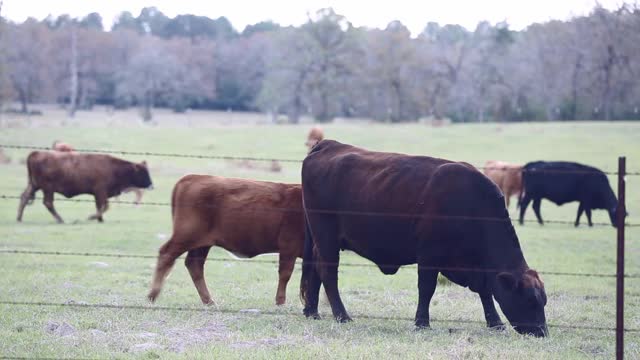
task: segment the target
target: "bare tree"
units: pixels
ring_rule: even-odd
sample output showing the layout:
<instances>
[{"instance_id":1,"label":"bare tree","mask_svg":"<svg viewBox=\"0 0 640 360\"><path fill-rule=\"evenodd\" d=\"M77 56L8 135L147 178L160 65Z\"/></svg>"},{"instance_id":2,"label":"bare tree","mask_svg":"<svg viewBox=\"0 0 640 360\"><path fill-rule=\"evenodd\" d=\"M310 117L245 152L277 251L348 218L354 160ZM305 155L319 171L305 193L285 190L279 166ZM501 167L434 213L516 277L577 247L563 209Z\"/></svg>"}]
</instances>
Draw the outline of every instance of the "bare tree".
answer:
<instances>
[{"instance_id":1,"label":"bare tree","mask_svg":"<svg viewBox=\"0 0 640 360\"><path fill-rule=\"evenodd\" d=\"M48 84L46 77L46 52L48 41L48 33L45 26L33 19L29 19L19 26L9 26L7 31L8 35L7 61L7 65L9 69L9 78L15 92L16 92L21 105L21 112L28 112L28 104L32 102L37 96L45 94L45 88Z\"/></svg>"}]
</instances>

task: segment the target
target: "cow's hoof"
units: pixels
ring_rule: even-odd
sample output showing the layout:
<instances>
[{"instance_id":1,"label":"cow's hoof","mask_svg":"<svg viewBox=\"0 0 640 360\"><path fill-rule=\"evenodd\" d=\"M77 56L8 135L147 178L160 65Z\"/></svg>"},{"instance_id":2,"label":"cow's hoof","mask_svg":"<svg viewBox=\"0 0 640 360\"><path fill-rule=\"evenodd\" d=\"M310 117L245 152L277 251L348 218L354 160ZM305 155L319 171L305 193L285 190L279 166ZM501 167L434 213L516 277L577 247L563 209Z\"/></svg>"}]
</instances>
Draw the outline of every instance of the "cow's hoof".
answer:
<instances>
[{"instance_id":1,"label":"cow's hoof","mask_svg":"<svg viewBox=\"0 0 640 360\"><path fill-rule=\"evenodd\" d=\"M15 219L18 221L16 222L22 222L22 219L20 218Z\"/></svg>"},{"instance_id":2,"label":"cow's hoof","mask_svg":"<svg viewBox=\"0 0 640 360\"><path fill-rule=\"evenodd\" d=\"M425 319L417 319L415 322L415 330L417 331L425 329L429 329L430 327L429 321Z\"/></svg>"},{"instance_id":3,"label":"cow's hoof","mask_svg":"<svg viewBox=\"0 0 640 360\"><path fill-rule=\"evenodd\" d=\"M336 321L340 323L346 323L354 321L347 315L345 314L337 317L336 316Z\"/></svg>"},{"instance_id":4,"label":"cow's hoof","mask_svg":"<svg viewBox=\"0 0 640 360\"><path fill-rule=\"evenodd\" d=\"M148 300L152 303L156 303L155 302L159 294L159 291L155 290L152 290L147 296Z\"/></svg>"},{"instance_id":5,"label":"cow's hoof","mask_svg":"<svg viewBox=\"0 0 640 360\"><path fill-rule=\"evenodd\" d=\"M496 324L490 325L487 326L492 330L499 331L504 331L506 330L506 326L504 324L500 323Z\"/></svg>"},{"instance_id":6,"label":"cow's hoof","mask_svg":"<svg viewBox=\"0 0 640 360\"><path fill-rule=\"evenodd\" d=\"M57 222L56 220L57 224L64 224L64 221L62 220L57 220Z\"/></svg>"},{"instance_id":7,"label":"cow's hoof","mask_svg":"<svg viewBox=\"0 0 640 360\"><path fill-rule=\"evenodd\" d=\"M304 314L306 318L310 318L314 320L320 320L321 318L317 310L315 311L310 311L306 309L304 311L303 309L303 314Z\"/></svg>"},{"instance_id":8,"label":"cow's hoof","mask_svg":"<svg viewBox=\"0 0 640 360\"><path fill-rule=\"evenodd\" d=\"M277 297L276 300L276 305L279 306L284 305L286 302L286 298L284 297Z\"/></svg>"},{"instance_id":9,"label":"cow's hoof","mask_svg":"<svg viewBox=\"0 0 640 360\"><path fill-rule=\"evenodd\" d=\"M216 305L214 301L210 298L208 299L201 299L202 303L205 305L209 306Z\"/></svg>"}]
</instances>

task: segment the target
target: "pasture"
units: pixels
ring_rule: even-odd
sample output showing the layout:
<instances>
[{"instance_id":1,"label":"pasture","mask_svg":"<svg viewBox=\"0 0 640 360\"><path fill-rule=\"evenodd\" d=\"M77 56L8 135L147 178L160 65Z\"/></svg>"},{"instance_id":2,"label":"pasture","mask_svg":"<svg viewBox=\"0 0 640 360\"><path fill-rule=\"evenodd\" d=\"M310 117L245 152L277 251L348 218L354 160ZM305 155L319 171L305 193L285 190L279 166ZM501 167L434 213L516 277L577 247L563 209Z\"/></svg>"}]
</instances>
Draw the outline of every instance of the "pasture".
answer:
<instances>
[{"instance_id":1,"label":"pasture","mask_svg":"<svg viewBox=\"0 0 640 360\"><path fill-rule=\"evenodd\" d=\"M439 284L431 304L432 330L415 332L413 322L417 301L417 277L415 265L402 268L395 276L385 276L375 267L340 267L340 287L345 305L355 322L337 325L327 302L320 302L321 321L305 320L298 296L300 269L297 265L288 287L286 305L276 308L274 301L277 279L277 265L266 262L238 261L220 248L212 248L204 273L216 305L203 306L182 261L177 262L155 306L146 300L158 250L171 234L170 207L143 203L168 203L173 184L184 174L197 173L299 183L300 162L282 162L282 172L268 171L269 163L208 159L121 155L128 160L148 160L155 190L145 193L142 206L113 202L102 224L85 220L95 210L93 203L56 201L55 206L66 223L58 226L42 204L42 193L25 211L23 224L15 221L18 199L0 199L0 250L83 252L145 255L149 258L15 254L0 253L0 301L117 305L113 308L8 305L0 304L0 356L67 358L398 358L470 359L491 358L613 358L616 333L608 330L570 329L553 325L615 327L615 278L544 275L548 272L615 274L615 229L610 226L587 227L585 217L579 229L567 224L515 225L528 264L541 272L548 296L546 311L550 337L542 339L520 336L511 329L501 332L486 329L479 297L467 289L445 283ZM618 155L627 155L627 171L640 171L640 123L623 122L528 123L522 124L456 124L437 128L421 124L388 125L360 122L323 125L326 137L376 150L428 155L466 161L481 167L488 158L523 163L535 160L570 160L590 164L606 171L616 172ZM79 112L75 121L67 122L54 109L30 120L3 116L0 144L48 146L57 139L72 143L76 148L171 153L303 159L306 150L304 143L310 125L275 125L262 122L264 117L222 113L193 113L185 115L158 112L155 125L140 124L132 111L113 115ZM4 149L13 162L0 166L0 195L19 196L26 186L26 167L19 161L27 157L28 150ZM626 282L626 328L640 329L640 278L628 278ZM627 223L640 224L640 176L627 176ZM639 227L627 228L626 273L640 275ZM577 202L560 207L543 200L542 213L544 220L575 221ZM625 337L626 358L640 358L640 333L628 332ZM368 263L353 254L341 253L342 263ZM609 222L605 211L597 210L592 217L595 223ZM616 176L609 176L613 189L618 189ZM124 194L119 200L132 201L134 194ZM266 255L256 259L276 261L276 256ZM536 219L531 209L527 210L526 220ZM188 311L158 308L188 307ZM517 217L513 200L510 213ZM149 308L117 308L121 305ZM367 320L367 316L390 318ZM93 201L88 196L75 198Z\"/></svg>"}]
</instances>

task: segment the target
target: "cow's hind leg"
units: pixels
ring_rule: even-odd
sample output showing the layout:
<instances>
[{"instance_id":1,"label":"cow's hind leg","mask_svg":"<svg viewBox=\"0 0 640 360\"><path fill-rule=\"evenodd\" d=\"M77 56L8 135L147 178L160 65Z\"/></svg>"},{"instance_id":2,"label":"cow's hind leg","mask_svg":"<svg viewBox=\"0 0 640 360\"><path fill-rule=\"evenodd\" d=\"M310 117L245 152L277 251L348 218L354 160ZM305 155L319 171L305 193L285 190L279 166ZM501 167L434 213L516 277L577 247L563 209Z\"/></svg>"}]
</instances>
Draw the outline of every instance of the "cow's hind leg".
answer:
<instances>
[{"instance_id":1,"label":"cow's hind leg","mask_svg":"<svg viewBox=\"0 0 640 360\"><path fill-rule=\"evenodd\" d=\"M588 221L588 225L591 227L593 226L592 219L591 214L592 216L592 212L590 207L589 206L585 206L585 213Z\"/></svg>"},{"instance_id":2,"label":"cow's hind leg","mask_svg":"<svg viewBox=\"0 0 640 360\"><path fill-rule=\"evenodd\" d=\"M54 193L51 191L44 191L43 189L44 195L43 203L48 210L54 217L58 223L63 223L62 219L57 212L53 204L54 198Z\"/></svg>"},{"instance_id":3,"label":"cow's hind leg","mask_svg":"<svg viewBox=\"0 0 640 360\"><path fill-rule=\"evenodd\" d=\"M161 290L164 281L167 275L174 263L176 258L182 254L187 250L181 245L176 245L172 238L160 248L157 264L152 284L152 288L148 295L148 299L152 302L155 301Z\"/></svg>"},{"instance_id":4,"label":"cow's hind leg","mask_svg":"<svg viewBox=\"0 0 640 360\"><path fill-rule=\"evenodd\" d=\"M336 229L335 219L323 222L325 226L316 228L313 234L318 252L314 257L318 262L316 265L322 283L331 306L334 317L339 322L347 322L351 320L345 308L340 296L338 288L339 243L338 235Z\"/></svg>"},{"instance_id":5,"label":"cow's hind leg","mask_svg":"<svg viewBox=\"0 0 640 360\"><path fill-rule=\"evenodd\" d=\"M430 326L429 305L436 288L438 272L439 271L427 268L426 264L418 264L418 288L419 292L418 305L415 318L415 324L417 328L427 328Z\"/></svg>"},{"instance_id":6,"label":"cow's hind leg","mask_svg":"<svg viewBox=\"0 0 640 360\"><path fill-rule=\"evenodd\" d=\"M502 330L505 329L504 324L501 320L499 315L496 310L493 300L492 294L487 292L482 292L484 293L479 293L488 327Z\"/></svg>"},{"instance_id":7,"label":"cow's hind leg","mask_svg":"<svg viewBox=\"0 0 640 360\"><path fill-rule=\"evenodd\" d=\"M24 209L26 205L32 202L35 197L35 193L38 189L34 187L30 182L27 187L21 195L20 200L20 202L17 215L17 221L21 223L22 220Z\"/></svg>"},{"instance_id":8,"label":"cow's hind leg","mask_svg":"<svg viewBox=\"0 0 640 360\"><path fill-rule=\"evenodd\" d=\"M204 265L209 251L211 247L207 246L205 247L197 248L189 251L185 261L185 265L188 270L201 299L204 304L214 304L208 289L204 277Z\"/></svg>"},{"instance_id":9,"label":"cow's hind leg","mask_svg":"<svg viewBox=\"0 0 640 360\"><path fill-rule=\"evenodd\" d=\"M538 199L534 199L533 202L532 207L534 211L537 218L538 222L540 225L544 225L544 223L541 216L540 209L541 204L541 200L539 197Z\"/></svg>"},{"instance_id":10,"label":"cow's hind leg","mask_svg":"<svg viewBox=\"0 0 640 360\"><path fill-rule=\"evenodd\" d=\"M285 253L280 253L279 258L279 270L278 268L279 277L278 286L276 296L276 305L283 305L286 301L286 288L292 274L295 265L296 257L297 256Z\"/></svg>"},{"instance_id":11,"label":"cow's hind leg","mask_svg":"<svg viewBox=\"0 0 640 360\"><path fill-rule=\"evenodd\" d=\"M506 188L504 192L505 202L506 208L509 209L510 204L511 190L510 188Z\"/></svg>"}]
</instances>

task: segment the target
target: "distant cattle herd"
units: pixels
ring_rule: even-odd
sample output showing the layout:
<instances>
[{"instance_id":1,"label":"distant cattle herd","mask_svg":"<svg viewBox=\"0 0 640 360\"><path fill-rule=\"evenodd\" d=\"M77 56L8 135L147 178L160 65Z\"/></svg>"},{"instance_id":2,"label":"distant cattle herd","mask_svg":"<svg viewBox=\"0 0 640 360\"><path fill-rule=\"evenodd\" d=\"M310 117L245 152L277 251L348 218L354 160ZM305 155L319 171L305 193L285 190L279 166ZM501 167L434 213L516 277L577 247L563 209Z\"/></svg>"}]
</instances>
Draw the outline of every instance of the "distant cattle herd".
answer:
<instances>
[{"instance_id":1,"label":"distant cattle herd","mask_svg":"<svg viewBox=\"0 0 640 360\"><path fill-rule=\"evenodd\" d=\"M287 286L297 257L303 259L300 292L306 317L318 318L319 289L323 284L334 316L340 323L351 320L341 299L338 287L339 252L350 250L376 264L384 274L395 274L402 265L417 264L419 293L415 324L418 328L429 327L429 304L435 290L438 273L480 295L487 325L492 328L505 327L493 304L495 299L509 322L520 333L544 337L548 334L544 309L547 300L544 285L538 273L527 265L508 211L510 197L517 195L521 224L530 201L539 223L543 224L540 209L541 199L547 199L559 205L575 201L580 202L575 227L584 211L591 227L591 209L606 209L613 226L617 218L617 201L606 175L596 168L571 162L531 162L523 165L487 160L482 173L470 164L429 157L370 151L324 138L323 129L314 126L305 142L308 154L302 165L301 184L289 184L201 175L186 175L174 185L171 201L173 235L160 249L149 297L154 302L176 258L187 252L185 263L203 304L214 303L204 280L204 263L211 246L221 247L239 257L248 258L267 253L279 253L279 277L275 301L278 306L285 303ZM33 151L27 159L28 184L20 199L17 220L21 222L25 206L33 201L38 190L44 193L44 205L58 222L64 222L53 206L54 192L69 198L81 194L91 194L95 198L96 212L88 218L102 222L110 198L132 189L140 202L143 189L153 188L147 164L130 162L107 155L79 153L70 144L55 141L51 151Z\"/></svg>"}]
</instances>

